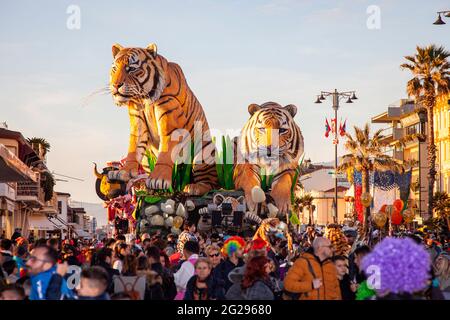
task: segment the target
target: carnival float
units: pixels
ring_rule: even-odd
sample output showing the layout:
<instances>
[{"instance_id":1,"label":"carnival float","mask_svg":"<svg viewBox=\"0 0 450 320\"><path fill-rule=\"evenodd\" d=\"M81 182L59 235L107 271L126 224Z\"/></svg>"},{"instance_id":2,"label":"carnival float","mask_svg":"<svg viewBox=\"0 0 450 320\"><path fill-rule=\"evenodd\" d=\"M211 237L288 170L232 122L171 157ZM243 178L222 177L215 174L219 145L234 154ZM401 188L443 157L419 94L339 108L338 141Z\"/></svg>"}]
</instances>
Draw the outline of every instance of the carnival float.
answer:
<instances>
[{"instance_id":1,"label":"carnival float","mask_svg":"<svg viewBox=\"0 0 450 320\"><path fill-rule=\"evenodd\" d=\"M108 221L114 224L115 234L133 233L138 234L155 232L179 234L185 221L194 221L201 232L238 233L249 230L258 237L268 241L268 234L278 234L284 236L292 246L291 232L300 224L298 211L295 205L295 192L298 185L303 159L304 143L301 130L294 120L298 107L292 105L282 106L274 102L248 105L249 118L238 137L211 137L205 111L187 83L181 67L158 54L156 44L151 44L145 48L125 48L115 43L112 48L113 60L110 76L110 90L115 103L128 109L130 121L130 136L127 156L119 161L111 161L100 171L94 163L95 190L108 212ZM382 190L389 190L396 186L401 192L401 199L390 200L374 208L373 192L362 192L361 173L354 169L347 175L353 186L353 194L344 198L350 204L356 221L362 222L364 208L371 207L371 228L389 232L393 227L410 223L414 217L416 208L409 198L411 173L377 172L371 177L373 185ZM340 225L330 225L325 232L339 252L346 252ZM272 141L276 132L277 142Z\"/></svg>"}]
</instances>

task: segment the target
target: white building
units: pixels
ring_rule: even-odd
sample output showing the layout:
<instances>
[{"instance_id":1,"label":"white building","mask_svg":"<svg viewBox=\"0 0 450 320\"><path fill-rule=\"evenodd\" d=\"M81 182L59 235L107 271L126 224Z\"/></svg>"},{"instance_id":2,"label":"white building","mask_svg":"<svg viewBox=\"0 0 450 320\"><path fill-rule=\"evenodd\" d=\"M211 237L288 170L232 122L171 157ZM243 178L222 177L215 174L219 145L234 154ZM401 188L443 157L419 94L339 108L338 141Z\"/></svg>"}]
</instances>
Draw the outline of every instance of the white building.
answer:
<instances>
[{"instance_id":1,"label":"white building","mask_svg":"<svg viewBox=\"0 0 450 320\"><path fill-rule=\"evenodd\" d=\"M326 225L333 222L333 204L335 193L334 169L330 168L322 168L311 172L301 178L301 182L303 186L303 189L299 195L309 194L314 198L313 203L315 209L313 213L314 223L321 225ZM338 209L337 222L341 224L344 220L346 211L346 205L344 199L345 192L349 189L350 185L345 176L338 176ZM303 217L300 217L302 223L308 223L308 214L306 209L304 209Z\"/></svg>"}]
</instances>

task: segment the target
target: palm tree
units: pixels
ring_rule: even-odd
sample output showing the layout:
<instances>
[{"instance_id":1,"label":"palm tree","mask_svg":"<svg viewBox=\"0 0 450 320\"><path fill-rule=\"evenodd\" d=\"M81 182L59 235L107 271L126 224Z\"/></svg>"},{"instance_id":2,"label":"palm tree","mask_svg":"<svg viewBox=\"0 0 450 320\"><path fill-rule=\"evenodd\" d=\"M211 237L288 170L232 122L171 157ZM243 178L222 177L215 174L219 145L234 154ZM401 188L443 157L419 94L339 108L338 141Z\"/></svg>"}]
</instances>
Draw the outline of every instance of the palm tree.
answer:
<instances>
[{"instance_id":1,"label":"palm tree","mask_svg":"<svg viewBox=\"0 0 450 320\"><path fill-rule=\"evenodd\" d=\"M435 206L434 208L437 214L438 219L445 223L446 223L448 231L449 229L450 231L450 197L447 193L437 192L434 196L434 202Z\"/></svg>"},{"instance_id":2,"label":"palm tree","mask_svg":"<svg viewBox=\"0 0 450 320\"><path fill-rule=\"evenodd\" d=\"M50 150L50 145L47 140L43 138L34 137L32 138L28 138L27 141L32 147L36 152L38 155L44 157Z\"/></svg>"},{"instance_id":3,"label":"palm tree","mask_svg":"<svg viewBox=\"0 0 450 320\"><path fill-rule=\"evenodd\" d=\"M308 209L309 219L308 225L312 225L313 220L312 213L313 212L315 207L313 204L314 197L308 193L307 193L303 195L303 196L295 198L294 207L294 209L298 210L298 212L303 212L304 209Z\"/></svg>"},{"instance_id":4,"label":"palm tree","mask_svg":"<svg viewBox=\"0 0 450 320\"><path fill-rule=\"evenodd\" d=\"M346 172L347 170L352 168L361 172L362 176L362 193L369 192L369 176L371 172L378 171L385 171L389 170L398 171L402 171L403 167L402 162L393 158L390 156L383 153L383 150L387 143L383 141L384 136L381 134L383 129L376 131L371 138L370 136L370 128L367 122L363 129L354 126L355 135L354 139L350 134L346 133L347 140L344 146L349 153L345 155L341 158L341 162L337 169L338 172ZM365 211L364 222L364 231L367 236L369 227L370 207L367 207Z\"/></svg>"},{"instance_id":5,"label":"palm tree","mask_svg":"<svg viewBox=\"0 0 450 320\"><path fill-rule=\"evenodd\" d=\"M428 126L427 124L428 142L428 163L429 167L428 176L429 180L428 191L428 213L431 218L433 210L433 195L436 172L436 147L434 141L434 128L433 111L437 96L446 95L450 92L450 64L448 60L450 53L441 46L431 45L425 47L416 46L416 53L412 56L407 56L403 57L409 62L401 64L401 68L410 70L413 76L407 83L407 94L415 98L417 102L422 103L427 110Z\"/></svg>"}]
</instances>

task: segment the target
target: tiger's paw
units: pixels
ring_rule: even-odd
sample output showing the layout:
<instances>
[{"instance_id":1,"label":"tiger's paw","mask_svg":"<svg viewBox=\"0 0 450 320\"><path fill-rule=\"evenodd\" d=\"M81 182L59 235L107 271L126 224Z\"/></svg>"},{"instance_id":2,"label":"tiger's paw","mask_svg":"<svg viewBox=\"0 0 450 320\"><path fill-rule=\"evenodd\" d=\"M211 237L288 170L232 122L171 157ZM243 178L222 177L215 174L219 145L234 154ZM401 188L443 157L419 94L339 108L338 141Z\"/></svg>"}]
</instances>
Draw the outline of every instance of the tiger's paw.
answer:
<instances>
[{"instance_id":1,"label":"tiger's paw","mask_svg":"<svg viewBox=\"0 0 450 320\"><path fill-rule=\"evenodd\" d=\"M132 171L121 169L123 170L117 170L109 171L108 174L108 180L110 181L114 181L114 180L123 182L127 182L131 179L137 175L137 171L134 172Z\"/></svg>"},{"instance_id":2,"label":"tiger's paw","mask_svg":"<svg viewBox=\"0 0 450 320\"><path fill-rule=\"evenodd\" d=\"M127 160L124 165L120 170L116 170L110 171L108 173L108 180L115 180L123 182L127 182L138 175L138 171L139 165L137 161L133 160Z\"/></svg>"},{"instance_id":3,"label":"tiger's paw","mask_svg":"<svg viewBox=\"0 0 450 320\"><path fill-rule=\"evenodd\" d=\"M146 179L146 184L147 188L152 189L169 189L172 185L172 166L164 164L156 164L154 169L150 174L147 180Z\"/></svg>"},{"instance_id":4,"label":"tiger's paw","mask_svg":"<svg viewBox=\"0 0 450 320\"><path fill-rule=\"evenodd\" d=\"M291 208L291 206L290 191L279 189L281 188L274 188L270 194L275 201L276 205L282 215L288 213Z\"/></svg>"},{"instance_id":5,"label":"tiger's paw","mask_svg":"<svg viewBox=\"0 0 450 320\"><path fill-rule=\"evenodd\" d=\"M190 195L198 196L203 195L210 191L212 189L211 185L206 183L201 182L199 183L194 183L186 185L184 189L184 192L186 192Z\"/></svg>"}]
</instances>

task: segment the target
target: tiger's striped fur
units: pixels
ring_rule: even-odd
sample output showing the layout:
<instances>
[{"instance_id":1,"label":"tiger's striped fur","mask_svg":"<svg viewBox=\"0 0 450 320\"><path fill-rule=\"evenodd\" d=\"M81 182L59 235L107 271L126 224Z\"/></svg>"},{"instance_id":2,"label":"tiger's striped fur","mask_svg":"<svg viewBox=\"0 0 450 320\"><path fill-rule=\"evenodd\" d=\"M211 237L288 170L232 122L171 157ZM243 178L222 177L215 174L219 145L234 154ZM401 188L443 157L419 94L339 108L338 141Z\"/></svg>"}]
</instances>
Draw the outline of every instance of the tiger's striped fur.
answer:
<instances>
[{"instance_id":1,"label":"tiger's striped fur","mask_svg":"<svg viewBox=\"0 0 450 320\"><path fill-rule=\"evenodd\" d=\"M293 119L297 111L296 106L292 105L282 106L273 102L268 102L261 105L252 104L247 108L251 116L244 126L238 139L237 139L235 168L233 177L236 189L244 189L248 210L254 210L255 205L251 197L251 191L254 186L261 186L261 176L263 172L274 175L271 186L271 195L281 213L286 213L290 208L290 194L296 167L303 152L304 146L303 136L300 129Z\"/></svg>"},{"instance_id":2,"label":"tiger's striped fur","mask_svg":"<svg viewBox=\"0 0 450 320\"><path fill-rule=\"evenodd\" d=\"M110 86L111 92L117 105L127 107L130 121L130 136L128 154L122 172L112 173L111 179L122 177L125 182L136 175L140 163L149 174L146 184L150 189L168 189L172 183L172 171L175 160L175 155L190 156L189 148L194 142L193 175L193 183L186 186L185 191L193 195L201 195L216 187L217 183L217 174L215 166L215 148L210 135L208 123L201 105L187 84L185 77L179 65L168 61L157 53L156 45L152 44L145 48L124 48L117 44L112 47L114 62L111 69ZM150 173L147 160L144 156L147 149L157 159L154 170Z\"/></svg>"}]
</instances>

